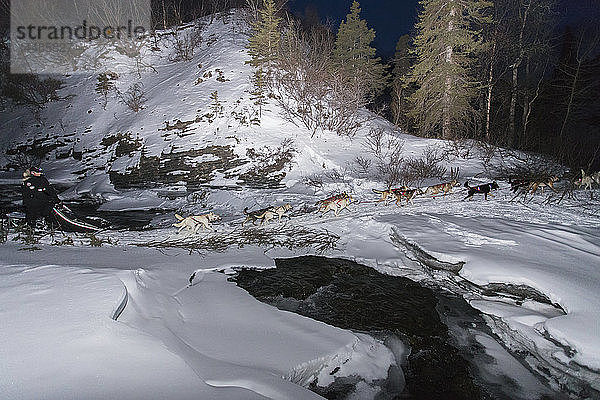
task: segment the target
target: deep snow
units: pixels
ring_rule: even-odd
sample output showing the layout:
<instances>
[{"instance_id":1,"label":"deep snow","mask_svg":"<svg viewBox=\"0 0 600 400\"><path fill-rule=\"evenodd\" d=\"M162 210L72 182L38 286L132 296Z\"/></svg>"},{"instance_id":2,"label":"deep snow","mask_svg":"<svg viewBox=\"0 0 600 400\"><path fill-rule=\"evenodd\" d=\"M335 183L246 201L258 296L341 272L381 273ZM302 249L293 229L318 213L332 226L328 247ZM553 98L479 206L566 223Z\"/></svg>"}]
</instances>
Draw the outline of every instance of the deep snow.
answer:
<instances>
[{"instance_id":1,"label":"deep snow","mask_svg":"<svg viewBox=\"0 0 600 400\"><path fill-rule=\"evenodd\" d=\"M144 56L155 68L141 71L148 100L145 109L135 114L113 99L103 111L94 89L95 77L76 75L66 78L65 94L79 94L68 102L51 103L41 114L43 125L35 126L27 109L3 110L1 128L14 134L2 136L2 149L49 135L73 137L72 148L83 153L83 160L50 158L42 163L52 182L74 185L60 196L69 200L86 194L102 201L101 210L110 211L161 209L195 213L212 210L225 217L217 227L221 234L239 229L243 209L290 201L296 211L288 225L326 229L340 236L337 248L325 255L352 259L390 274L483 286L493 283L525 285L547 296L556 307L529 301L517 302L465 290L464 297L488 316L488 323L509 348L533 354L524 361L542 375L551 374L550 386L570 385L569 377L580 379L600 391L600 217L594 208L581 207L578 200L569 199L558 205L544 203L545 195L537 194L531 202L512 202L505 181L494 199L462 202L461 188L445 198L418 197L413 207L376 204L371 188L383 189L383 183L351 171L352 160L359 154L369 156L364 143L370 128L381 126L390 140L404 140L404 155L420 155L429 144L443 149L444 142L407 136L375 116L351 140L325 131L312 138L308 131L283 120L274 102L265 107L260 126L240 124L230 113L252 109L244 23L232 17L226 25L219 19L204 29L205 41L192 62L168 62L168 48ZM131 245L178 237L167 216L153 222L153 230L138 232L106 232L98 236L119 240L117 245L91 249L83 237L72 246L55 247L47 237L38 246L41 252L11 241L0 246L0 312L3 323L0 328L0 392L3 398L262 398L317 398L315 394L291 382L305 384L316 376L323 385L332 380L329 372L342 365L336 376L355 372L374 379L383 377L394 360L391 351L372 338L331 327L260 304L215 270L239 266L272 267L274 257L304 254L311 250L260 249L253 246L200 256L173 249L161 251ZM245 157L247 147L278 146L285 137L292 137L297 153L280 190L221 190L214 186L239 189L237 177L214 173L206 197L185 196L170 200L153 189L118 191L110 183L107 173L135 167L141 152L115 157L115 148L100 145L103 137L125 131L142 140L146 155L159 155L175 149L187 150L210 144L231 145L236 155ZM442 261L465 263L458 276L428 270L407 249L392 238L397 234ZM166 122L191 121L209 109L211 93L217 91L226 108L225 117L191 124L189 133L162 135ZM346 189L358 200L337 217L305 213L317 200ZM461 181L488 182L480 155L475 151L470 159L452 159L447 166L460 167ZM139 79L129 60L117 56L109 65L121 75L117 84L123 90ZM303 175L339 171L346 178L317 189L301 184ZM116 322L111 317L127 294L127 304ZM190 273L202 269L192 287L185 288ZM184 181L168 190L186 193ZM223 71L226 81L217 81L217 68ZM498 352L494 343L487 343L488 353ZM214 75L195 84L209 70ZM199 242L211 233L198 235Z\"/></svg>"}]
</instances>

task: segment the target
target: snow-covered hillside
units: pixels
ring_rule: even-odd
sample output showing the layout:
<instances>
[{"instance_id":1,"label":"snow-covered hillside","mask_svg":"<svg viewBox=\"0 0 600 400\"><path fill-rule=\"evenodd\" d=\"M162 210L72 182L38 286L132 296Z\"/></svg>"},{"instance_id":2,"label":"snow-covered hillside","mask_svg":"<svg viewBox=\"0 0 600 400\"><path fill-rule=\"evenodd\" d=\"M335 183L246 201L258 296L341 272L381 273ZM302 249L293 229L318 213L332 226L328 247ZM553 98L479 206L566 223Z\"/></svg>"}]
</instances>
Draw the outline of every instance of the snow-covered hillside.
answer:
<instances>
[{"instance_id":1,"label":"snow-covered hillside","mask_svg":"<svg viewBox=\"0 0 600 400\"><path fill-rule=\"evenodd\" d=\"M264 108L258 125L258 108L252 101L246 24L237 16L207 24L202 31L203 41L192 61L169 62L173 50L164 39L160 51L145 50L141 69L122 55L106 60L105 69L120 74L115 86L122 92L141 81L148 101L137 114L111 96L105 110L96 89L96 76L74 75L64 78L63 101L49 103L37 123L28 109L14 108L2 111L2 151L10 155L33 149L46 149L42 165L51 182L70 186L60 197L66 200L90 196L102 203L99 211L164 210L144 231L104 231L97 236L111 242L99 248L89 246L89 238L73 235L43 238L37 245L22 245L14 234L0 249L0 361L0 397L9 399L102 398L302 399L319 397L305 388L313 382L325 386L339 377L361 375L366 383L348 398L373 398L377 393L372 382L385 378L405 347L391 349L374 337L328 326L260 303L217 272L237 267L272 268L274 258L316 253L316 249L255 244L210 250L201 246L211 239L219 241L240 235L244 209L288 202L295 208L290 220L267 229L300 235L300 228L333 234L340 239L325 255L355 260L385 273L435 283L461 295L484 314L489 327L521 363L487 337L479 336L481 347L498 365L486 372L514 382L513 398L530 399L562 390L575 398L598 398L600 391L600 220L598 200L581 202L583 195L557 203L538 193L526 201L515 201L504 180L491 200L461 201L465 194L461 187L444 197L424 195L401 207L379 203L372 189L385 189L372 164L357 167L356 156L376 162L367 138L372 130L383 129L385 143L402 143L404 157L421 156L428 148L447 149L447 143L405 135L383 119L370 114L354 138L341 137L332 132L311 133L285 120L273 98ZM493 178L484 167L484 155L474 148L468 158L448 157L442 163L445 168L460 168L460 182L485 183ZM188 215L213 211L224 217L214 231L190 236L173 228L173 210ZM314 202L342 190L352 194L354 202L336 218L330 213L319 219ZM203 249L203 255L152 245L178 242ZM292 159L272 157L283 144L291 149ZM3 182L18 183L18 171L6 171ZM441 181L435 177L419 181L421 187ZM442 268L448 263L457 266L457 274ZM197 271L190 288L186 279ZM216 107L215 94L223 108Z\"/></svg>"}]
</instances>

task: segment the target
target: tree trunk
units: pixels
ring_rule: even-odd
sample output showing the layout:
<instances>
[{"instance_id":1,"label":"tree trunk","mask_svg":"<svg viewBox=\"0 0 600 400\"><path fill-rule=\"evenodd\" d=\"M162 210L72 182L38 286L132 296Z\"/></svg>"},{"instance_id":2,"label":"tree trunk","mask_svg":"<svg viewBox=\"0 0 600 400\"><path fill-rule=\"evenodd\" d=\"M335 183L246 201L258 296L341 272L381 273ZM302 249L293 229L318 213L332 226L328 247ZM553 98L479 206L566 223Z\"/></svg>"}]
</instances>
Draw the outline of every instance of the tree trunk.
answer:
<instances>
[{"instance_id":1,"label":"tree trunk","mask_svg":"<svg viewBox=\"0 0 600 400\"><path fill-rule=\"evenodd\" d=\"M575 94L575 90L579 77L581 65L581 59L578 58L577 63L577 67L574 75L568 102L567 105L567 109L564 117L559 136L560 139L563 139L564 133L570 114Z\"/></svg>"},{"instance_id":2,"label":"tree trunk","mask_svg":"<svg viewBox=\"0 0 600 400\"><path fill-rule=\"evenodd\" d=\"M518 71L523 59L524 54L523 39L525 28L527 24L528 16L531 5L531 1L526 4L521 23L518 42L518 55L516 60L512 67L512 77L511 100L510 105L509 128L514 147L518 144L518 140L516 128L516 116L515 118L517 100L518 82Z\"/></svg>"},{"instance_id":3,"label":"tree trunk","mask_svg":"<svg viewBox=\"0 0 600 400\"><path fill-rule=\"evenodd\" d=\"M512 79L511 96L509 116L509 131L513 146L516 146L517 142L515 121L516 105L517 100L518 80L518 70L521 62L519 59L512 67Z\"/></svg>"},{"instance_id":4,"label":"tree trunk","mask_svg":"<svg viewBox=\"0 0 600 400\"><path fill-rule=\"evenodd\" d=\"M521 122L522 130L521 139L525 142L527 141L526 132L526 124L525 122L529 113L530 102L529 97L529 93L527 87L523 92L523 109ZM525 63L525 82L529 82L530 74L530 59L528 56Z\"/></svg>"},{"instance_id":5,"label":"tree trunk","mask_svg":"<svg viewBox=\"0 0 600 400\"><path fill-rule=\"evenodd\" d=\"M167 17L165 4L164 0L162 2L163 24L163 29L166 30L167 28Z\"/></svg>"},{"instance_id":6,"label":"tree trunk","mask_svg":"<svg viewBox=\"0 0 600 400\"><path fill-rule=\"evenodd\" d=\"M488 74L488 87L486 105L486 116L485 131L485 135L487 142L491 141L490 123L491 117L491 108L493 88L494 68L494 61L497 42L494 40L492 47L490 60L490 64Z\"/></svg>"}]
</instances>

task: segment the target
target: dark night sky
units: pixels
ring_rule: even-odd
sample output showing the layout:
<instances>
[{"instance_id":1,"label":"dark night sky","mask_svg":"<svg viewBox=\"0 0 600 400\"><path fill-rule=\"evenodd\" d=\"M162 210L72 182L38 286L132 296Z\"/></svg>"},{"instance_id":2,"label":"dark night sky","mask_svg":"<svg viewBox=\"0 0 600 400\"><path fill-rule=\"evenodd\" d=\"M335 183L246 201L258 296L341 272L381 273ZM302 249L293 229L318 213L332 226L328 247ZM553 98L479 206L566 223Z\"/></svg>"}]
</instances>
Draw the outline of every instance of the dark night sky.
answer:
<instances>
[{"instance_id":1,"label":"dark night sky","mask_svg":"<svg viewBox=\"0 0 600 400\"><path fill-rule=\"evenodd\" d=\"M411 32L416 21L418 13L418 0L360 0L362 18L366 19L370 28L376 29L376 38L374 44L382 57L389 57L393 55L396 42L401 35ZM333 27L337 30L340 22L349 12L353 0L288 0L289 7L296 15L304 15L307 9L316 9L322 21L329 19L333 22ZM600 21L600 0L558 0L557 10L559 14L557 24L559 28L569 24L577 24L581 19L590 18Z\"/></svg>"}]
</instances>

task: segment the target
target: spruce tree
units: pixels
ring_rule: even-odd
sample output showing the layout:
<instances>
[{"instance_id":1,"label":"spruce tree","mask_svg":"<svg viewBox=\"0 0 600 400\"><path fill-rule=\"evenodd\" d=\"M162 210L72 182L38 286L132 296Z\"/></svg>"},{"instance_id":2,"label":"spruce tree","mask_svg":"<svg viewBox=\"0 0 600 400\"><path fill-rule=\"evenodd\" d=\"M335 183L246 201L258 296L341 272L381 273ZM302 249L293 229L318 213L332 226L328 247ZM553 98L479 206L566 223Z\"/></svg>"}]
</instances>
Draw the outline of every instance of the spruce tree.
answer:
<instances>
[{"instance_id":1,"label":"spruce tree","mask_svg":"<svg viewBox=\"0 0 600 400\"><path fill-rule=\"evenodd\" d=\"M417 89L410 97L412 108L409 115L415 119L423 135L453 139L464 137L464 130L475 114L472 102L476 96L478 83L473 77L473 68L477 60L477 56L484 48L479 28L490 20L485 14L488 8L492 6L492 2L481 0L421 0L422 11L416 24L417 34L414 40L416 62L405 82L416 85Z\"/></svg>"},{"instance_id":2,"label":"spruce tree","mask_svg":"<svg viewBox=\"0 0 600 400\"><path fill-rule=\"evenodd\" d=\"M249 63L255 67L264 66L269 70L272 66L277 57L280 39L280 35L279 26L281 22L281 18L277 17L278 10L274 0L263 0L263 8L259 10L259 18L253 25L253 35L250 37L248 45L249 53L252 58Z\"/></svg>"},{"instance_id":3,"label":"spruce tree","mask_svg":"<svg viewBox=\"0 0 600 400\"><path fill-rule=\"evenodd\" d=\"M408 34L400 37L396 45L396 50L394 58L392 62L393 68L392 72L391 93L392 98L391 105L391 111L394 124L406 128L408 124L408 119L406 115L408 107L407 100L412 91L414 91L404 85L404 80L409 73L411 65L413 61L413 57L410 50L410 37Z\"/></svg>"},{"instance_id":4,"label":"spruce tree","mask_svg":"<svg viewBox=\"0 0 600 400\"><path fill-rule=\"evenodd\" d=\"M376 35L374 30L368 28L366 21L360 18L360 4L355 0L351 6L350 12L347 16L345 21L341 22L337 35L333 55L334 60L346 78L360 91L359 95L368 101L378 94L385 87L386 81L385 71L380 59L375 57L376 49L370 46Z\"/></svg>"},{"instance_id":5,"label":"spruce tree","mask_svg":"<svg viewBox=\"0 0 600 400\"><path fill-rule=\"evenodd\" d=\"M103 109L106 110L108 99L108 94L112 91L117 90L114 81L119 78L117 73L111 72L105 72L100 74L97 78L97 82L96 86L95 91L103 96Z\"/></svg>"},{"instance_id":6,"label":"spruce tree","mask_svg":"<svg viewBox=\"0 0 600 400\"><path fill-rule=\"evenodd\" d=\"M266 96L266 89L265 74L261 66L256 71L251 79L254 86L254 90L250 93L251 97L250 98L258 108L259 118L262 118L262 106L267 103Z\"/></svg>"}]
</instances>

